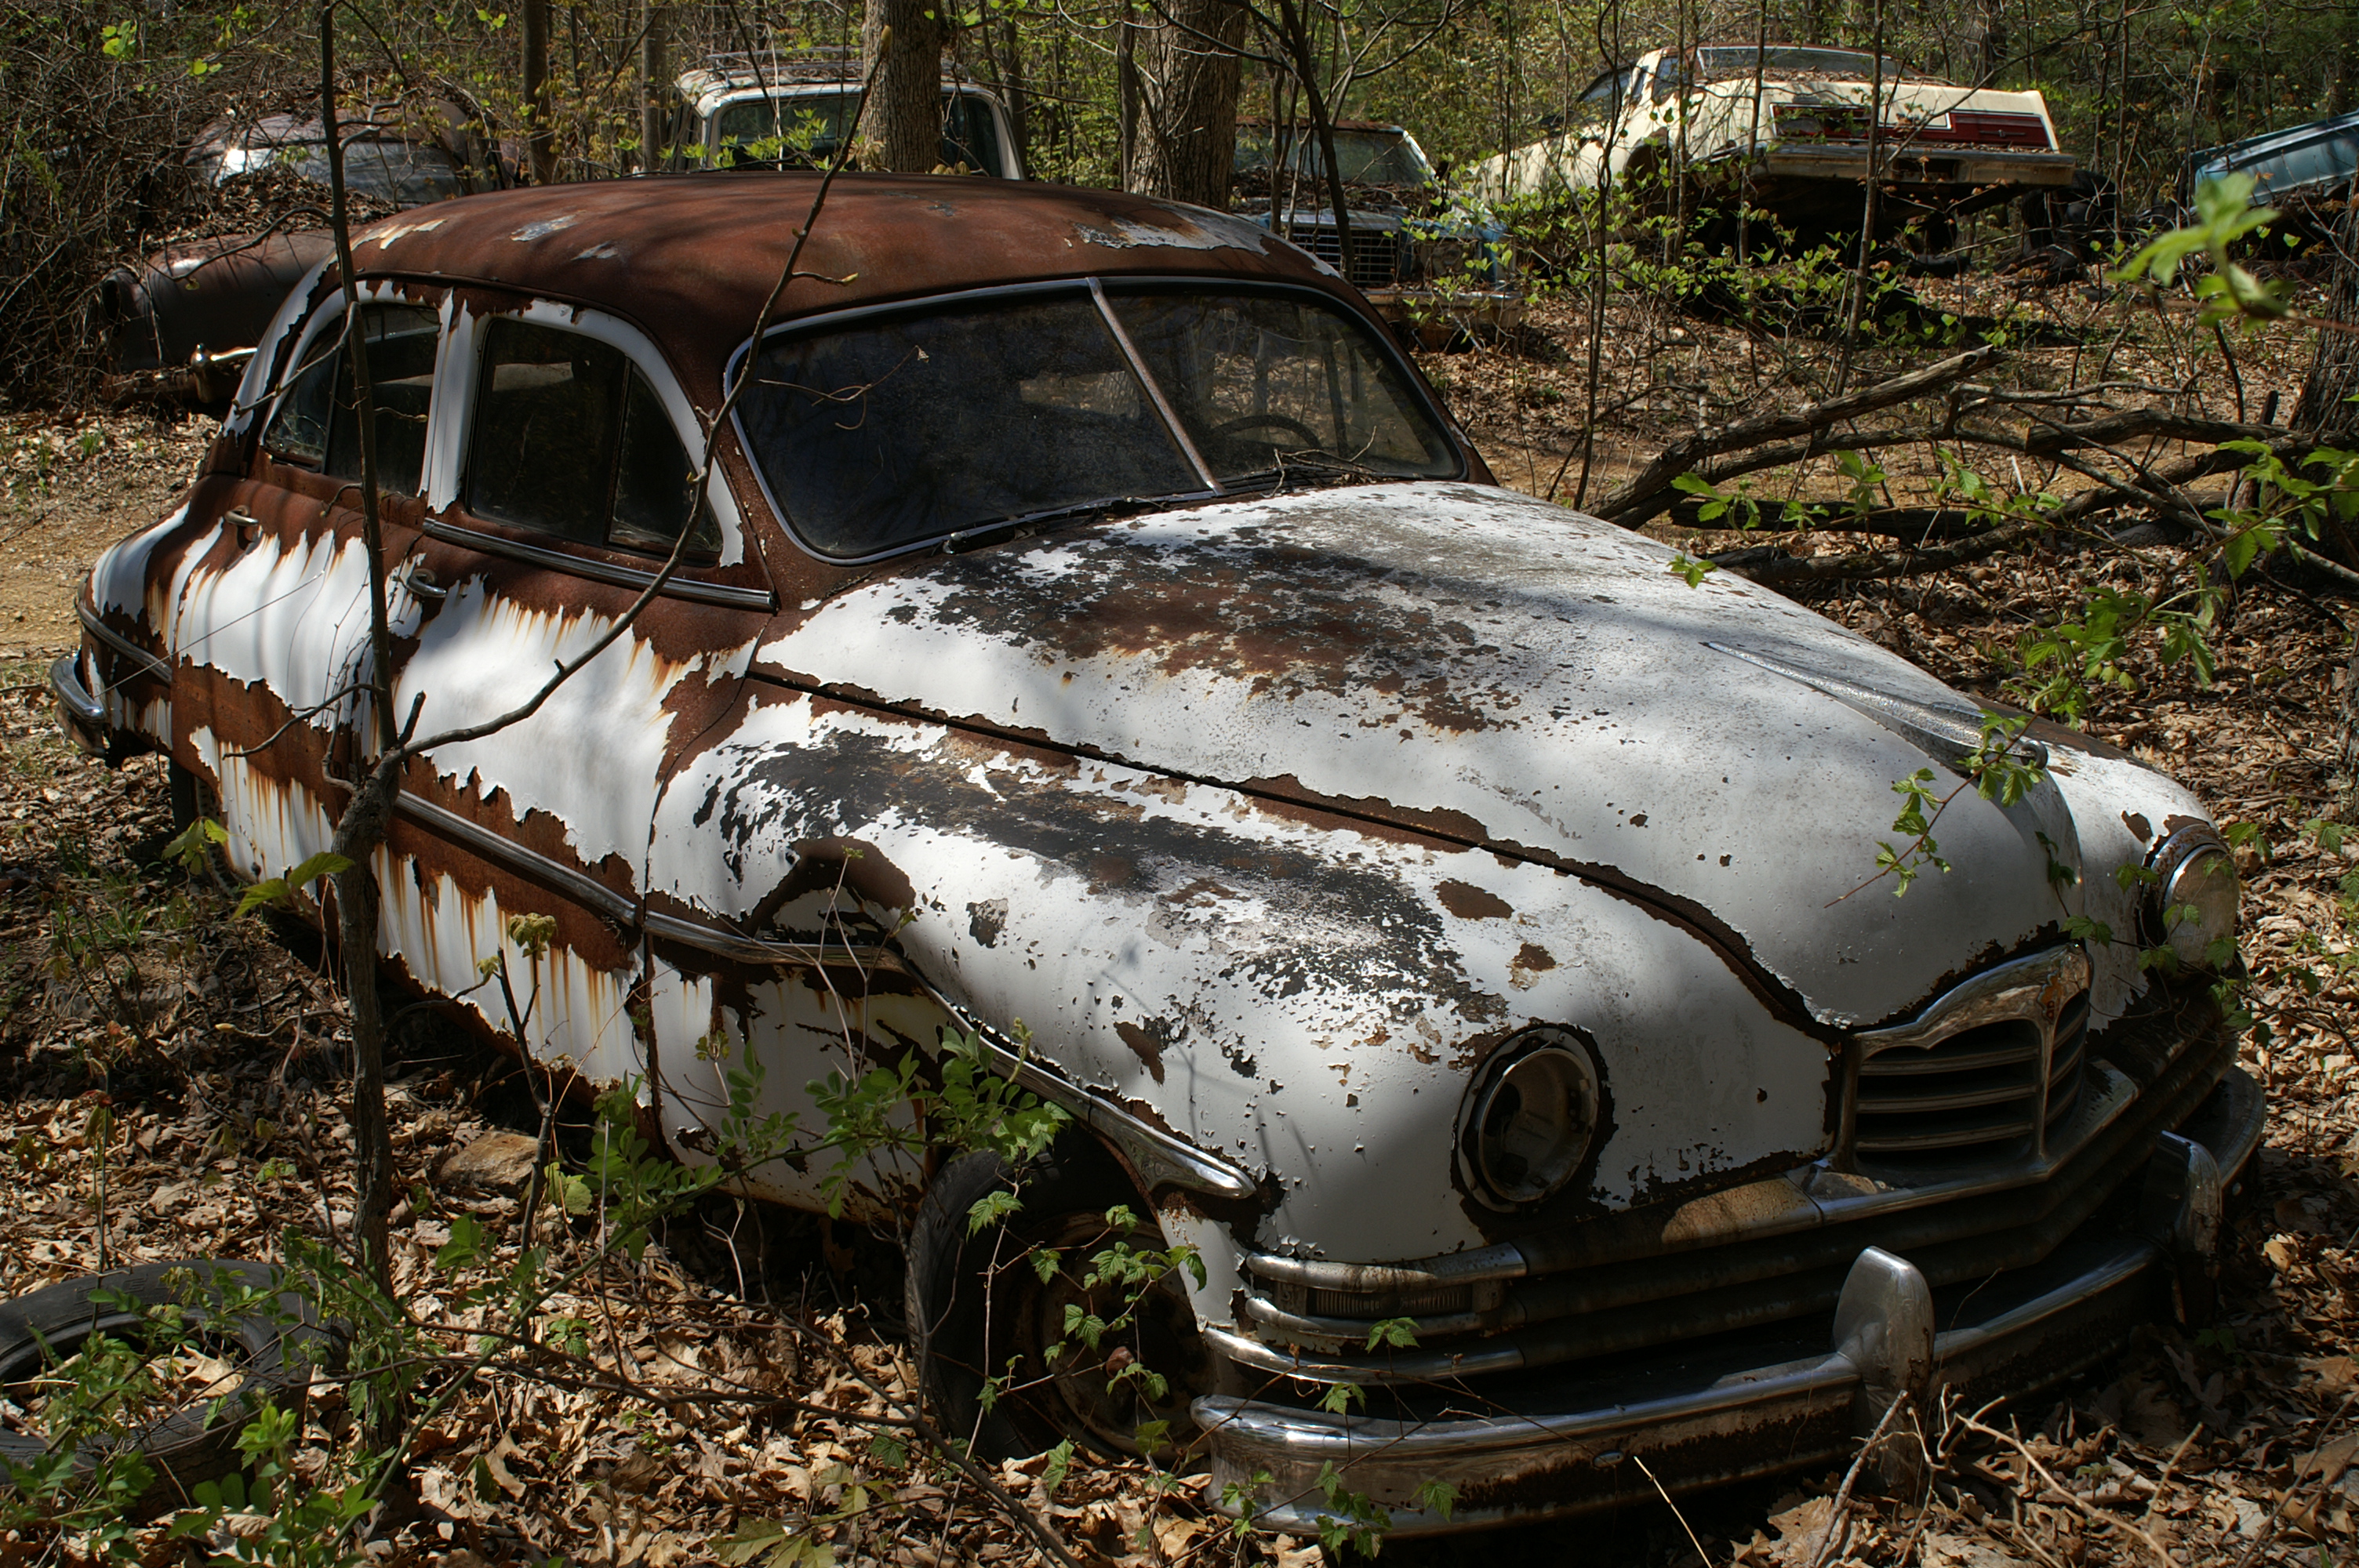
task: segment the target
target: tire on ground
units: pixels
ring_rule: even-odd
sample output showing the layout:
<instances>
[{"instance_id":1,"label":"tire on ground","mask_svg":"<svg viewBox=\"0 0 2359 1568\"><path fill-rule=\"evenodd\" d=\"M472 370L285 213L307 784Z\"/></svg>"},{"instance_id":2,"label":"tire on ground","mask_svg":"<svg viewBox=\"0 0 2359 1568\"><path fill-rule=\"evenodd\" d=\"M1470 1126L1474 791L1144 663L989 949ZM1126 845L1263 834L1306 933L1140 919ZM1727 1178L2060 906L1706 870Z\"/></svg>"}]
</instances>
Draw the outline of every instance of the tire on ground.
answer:
<instances>
[{"instance_id":1,"label":"tire on ground","mask_svg":"<svg viewBox=\"0 0 2359 1568\"><path fill-rule=\"evenodd\" d=\"M945 1166L929 1185L908 1243L907 1319L929 1407L945 1436L973 1442L975 1454L990 1460L1028 1456L1070 1437L1082 1446L1115 1457L1137 1450L1128 1434L1142 1421L1164 1421L1171 1442L1186 1441L1189 1400L1212 1388L1212 1359L1175 1276L1147 1289L1132 1331L1089 1349L1073 1338L1052 1363L1045 1352L1060 1341L1064 1305L1079 1302L1091 1311L1119 1305L1115 1292L1082 1290L1093 1257L1115 1243L1159 1250L1165 1244L1151 1213L1118 1164L1093 1145L1060 1146L1024 1173L1017 1214L970 1235L969 1213L976 1201L1014 1185L1006 1164L989 1153L966 1156ZM1114 1381L1108 1374L1131 1357L1168 1382L1163 1398L1147 1400L1136 1380ZM1062 1264L1049 1281L1039 1280L1029 1254L1040 1247L1058 1249ZM1103 1216L1117 1205L1128 1207L1140 1222L1125 1233L1109 1231ZM984 1390L987 1377L1004 1378L1007 1390L985 1411Z\"/></svg>"},{"instance_id":2,"label":"tire on ground","mask_svg":"<svg viewBox=\"0 0 2359 1568\"><path fill-rule=\"evenodd\" d=\"M86 1474L108 1457L133 1450L146 1456L153 1476L130 1511L141 1517L184 1505L196 1484L219 1478L242 1467L236 1437L264 1398L283 1411L301 1411L315 1368L332 1345L306 1301L291 1292L277 1295L275 1308L228 1315L225 1291L267 1291L276 1281L276 1270L255 1262L194 1260L156 1263L71 1280L0 1303L0 1384L16 1384L76 1354L86 1340L98 1334L139 1346L146 1338L153 1310L176 1305L187 1313L188 1336L236 1366L236 1382L223 1395L172 1409L146 1426L130 1427L110 1439L85 1442L74 1457L74 1470ZM47 1454L46 1444L31 1435L0 1430L0 1461L21 1467Z\"/></svg>"}]
</instances>

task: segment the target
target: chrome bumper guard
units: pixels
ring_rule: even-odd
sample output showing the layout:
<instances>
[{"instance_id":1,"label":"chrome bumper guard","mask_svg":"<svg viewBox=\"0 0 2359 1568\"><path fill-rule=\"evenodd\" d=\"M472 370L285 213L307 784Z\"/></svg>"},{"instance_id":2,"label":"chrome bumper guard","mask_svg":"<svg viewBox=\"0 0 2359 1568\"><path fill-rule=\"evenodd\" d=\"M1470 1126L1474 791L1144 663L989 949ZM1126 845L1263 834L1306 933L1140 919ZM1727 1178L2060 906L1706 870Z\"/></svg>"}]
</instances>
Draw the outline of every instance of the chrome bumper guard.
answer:
<instances>
[{"instance_id":1,"label":"chrome bumper guard","mask_svg":"<svg viewBox=\"0 0 2359 1568\"><path fill-rule=\"evenodd\" d=\"M2223 1200L2259 1142L2266 1115L2262 1089L2234 1068L2179 1131L2158 1135L2129 1230L2076 1237L2038 1265L2009 1272L1937 1304L1923 1275L1905 1260L1871 1246L1858 1254L1841 1293L1829 1350L1755 1365L1734 1352L1669 1353L1654 1364L1555 1387L1520 1410L1471 1389L1432 1420L1344 1415L1219 1394L1198 1399L1191 1408L1209 1444L1213 1497L1234 1483L1252 1500L1252 1521L1269 1530L1312 1533L1328 1512L1321 1476L1330 1464L1343 1488L1374 1500L1402 1536L1564 1516L1851 1457L1883 1428L1875 1465L1897 1480L1919 1453L1913 1412L1935 1408L1946 1391L1972 1405L2053 1385L2103 1357L2161 1309L2199 1323L2209 1311ZM1440 1481L1456 1489L1449 1518L1419 1506L1419 1490Z\"/></svg>"},{"instance_id":2,"label":"chrome bumper guard","mask_svg":"<svg viewBox=\"0 0 2359 1568\"><path fill-rule=\"evenodd\" d=\"M102 758L106 752L110 728L105 705L84 687L80 677L78 654L66 654L54 662L48 672L47 684L58 706L60 723L71 743L87 754Z\"/></svg>"}]
</instances>

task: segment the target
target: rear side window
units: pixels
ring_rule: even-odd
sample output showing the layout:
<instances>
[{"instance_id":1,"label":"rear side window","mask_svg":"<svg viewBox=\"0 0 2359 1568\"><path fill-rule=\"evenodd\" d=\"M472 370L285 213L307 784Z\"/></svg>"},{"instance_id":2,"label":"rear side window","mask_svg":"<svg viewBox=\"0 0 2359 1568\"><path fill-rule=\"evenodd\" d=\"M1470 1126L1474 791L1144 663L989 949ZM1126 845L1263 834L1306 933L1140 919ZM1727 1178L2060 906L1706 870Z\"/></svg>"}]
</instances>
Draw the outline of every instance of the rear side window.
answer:
<instances>
[{"instance_id":1,"label":"rear side window","mask_svg":"<svg viewBox=\"0 0 2359 1568\"><path fill-rule=\"evenodd\" d=\"M361 319L375 406L375 454L380 489L387 493L420 494L438 330L437 313L430 308L402 305L364 305ZM353 368L343 351L344 326L341 319L315 336L265 436L265 447L275 458L354 482L362 478L362 446Z\"/></svg>"},{"instance_id":2,"label":"rear side window","mask_svg":"<svg viewBox=\"0 0 2359 1568\"><path fill-rule=\"evenodd\" d=\"M691 461L652 386L618 347L582 333L501 318L488 325L477 385L466 482L466 508L479 517L582 543L668 553L678 539L694 495ZM718 553L718 531L708 503L697 514L688 550L700 557Z\"/></svg>"}]
</instances>

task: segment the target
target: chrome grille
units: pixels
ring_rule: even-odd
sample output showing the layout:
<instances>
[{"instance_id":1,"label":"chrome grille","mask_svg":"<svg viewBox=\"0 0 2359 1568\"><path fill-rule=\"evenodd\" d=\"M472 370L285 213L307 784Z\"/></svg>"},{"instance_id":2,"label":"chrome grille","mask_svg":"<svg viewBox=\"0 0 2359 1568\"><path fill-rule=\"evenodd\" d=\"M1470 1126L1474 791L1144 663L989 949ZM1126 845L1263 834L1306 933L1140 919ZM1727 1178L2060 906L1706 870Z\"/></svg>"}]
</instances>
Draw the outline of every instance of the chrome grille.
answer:
<instances>
[{"instance_id":1,"label":"chrome grille","mask_svg":"<svg viewBox=\"0 0 2359 1568\"><path fill-rule=\"evenodd\" d=\"M1400 277L1400 257L1397 238L1393 232L1354 226L1353 232L1353 257L1349 281L1363 289L1396 287ZM1290 236L1292 242L1331 265L1340 267L1341 244L1336 227L1331 223L1296 223Z\"/></svg>"},{"instance_id":2,"label":"chrome grille","mask_svg":"<svg viewBox=\"0 0 2359 1568\"><path fill-rule=\"evenodd\" d=\"M2087 964L2077 949L2067 948L2006 964L1954 989L1913 1023L1864 1033L1855 1108L1854 1151L1866 1166L1947 1163L2041 1152L2078 1103L2088 1022Z\"/></svg>"}]
</instances>

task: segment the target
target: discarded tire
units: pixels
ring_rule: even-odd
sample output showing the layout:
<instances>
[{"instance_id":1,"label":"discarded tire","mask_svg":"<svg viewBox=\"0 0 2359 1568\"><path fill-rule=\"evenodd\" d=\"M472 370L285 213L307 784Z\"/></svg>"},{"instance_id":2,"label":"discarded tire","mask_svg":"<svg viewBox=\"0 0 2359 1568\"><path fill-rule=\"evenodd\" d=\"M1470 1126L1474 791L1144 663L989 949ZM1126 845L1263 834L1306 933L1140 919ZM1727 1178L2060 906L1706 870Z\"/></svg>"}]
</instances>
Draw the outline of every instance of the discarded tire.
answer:
<instances>
[{"instance_id":1,"label":"discarded tire","mask_svg":"<svg viewBox=\"0 0 2359 1568\"><path fill-rule=\"evenodd\" d=\"M92 1336L103 1335L138 1346L148 1340L152 1309L179 1305L185 1314L185 1337L236 1366L236 1380L224 1394L173 1409L150 1423L83 1444L73 1457L76 1473L88 1473L107 1458L131 1451L144 1455L153 1472L150 1483L133 1506L135 1514L150 1514L185 1504L193 1487L241 1468L236 1441L252 1411L265 1399L283 1411L301 1411L316 1363L331 1344L305 1300L290 1292L277 1296L277 1309L232 1316L224 1303L225 1291L269 1289L274 1270L255 1262L194 1260L158 1263L72 1280L0 1303L0 1384L19 1384L53 1362L72 1357ZM50 1452L41 1440L0 1430L0 1462L20 1468Z\"/></svg>"}]
</instances>

